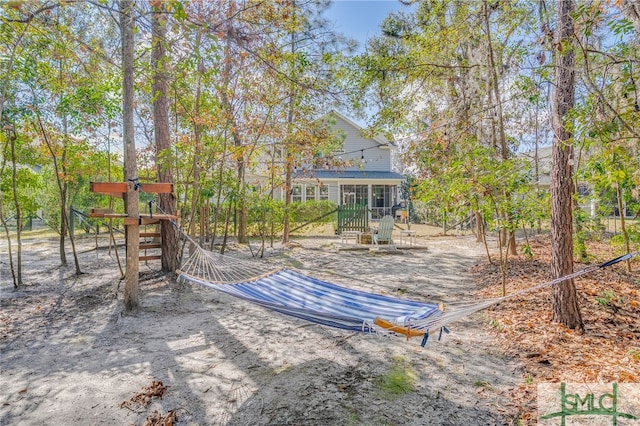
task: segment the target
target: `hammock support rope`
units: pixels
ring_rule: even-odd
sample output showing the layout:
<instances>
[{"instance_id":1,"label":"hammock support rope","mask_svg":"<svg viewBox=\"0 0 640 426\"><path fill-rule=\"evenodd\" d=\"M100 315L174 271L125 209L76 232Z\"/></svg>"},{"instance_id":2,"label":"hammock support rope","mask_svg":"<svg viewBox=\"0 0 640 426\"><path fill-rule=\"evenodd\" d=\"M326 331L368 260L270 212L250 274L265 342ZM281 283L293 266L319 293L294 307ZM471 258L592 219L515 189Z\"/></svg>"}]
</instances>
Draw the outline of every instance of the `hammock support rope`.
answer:
<instances>
[{"instance_id":1,"label":"hammock support rope","mask_svg":"<svg viewBox=\"0 0 640 426\"><path fill-rule=\"evenodd\" d=\"M425 346L432 330L439 330L439 340L448 331L446 325L506 300L561 283L613 265L640 255L640 251L623 255L597 265L590 266L576 272L500 297L477 301L447 304L446 312L442 304L423 302L397 298L351 289L324 281L290 269L278 269L268 270L254 262L212 252L202 248L178 226L175 221L169 220L182 236L189 241L194 250L177 272L179 279L211 288L274 311L318 324L346 330L388 336L422 337L421 346Z\"/></svg>"}]
</instances>

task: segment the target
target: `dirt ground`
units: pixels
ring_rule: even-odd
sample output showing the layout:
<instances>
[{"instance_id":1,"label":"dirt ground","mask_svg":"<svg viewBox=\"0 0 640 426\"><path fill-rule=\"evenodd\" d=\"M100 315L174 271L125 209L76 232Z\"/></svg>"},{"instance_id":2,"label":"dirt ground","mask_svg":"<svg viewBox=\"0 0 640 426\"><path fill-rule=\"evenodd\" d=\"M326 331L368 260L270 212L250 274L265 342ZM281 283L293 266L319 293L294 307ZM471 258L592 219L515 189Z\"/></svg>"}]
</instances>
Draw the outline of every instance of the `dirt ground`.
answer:
<instances>
[{"instance_id":1,"label":"dirt ground","mask_svg":"<svg viewBox=\"0 0 640 426\"><path fill-rule=\"evenodd\" d=\"M450 326L451 334L422 348L418 339L380 338L322 327L271 312L207 288L174 282L157 272L157 262L141 266L141 309L136 316L122 316L122 286L115 258L104 246L96 250L92 238L79 242L83 275L75 277L73 266L59 267L56 240L27 240L24 265L25 287L14 292L8 271L6 241L0 241L0 377L0 425L34 425L153 424L150 419L176 415L178 425L495 425L516 424L518 411L509 401L508 391L524 381L520 364L499 354L480 313ZM480 286L468 271L484 259L484 247L471 236L437 237L418 231L418 248L391 253L373 253L366 250L341 250L337 236L298 238L292 246L269 249L261 263L290 266L311 275L353 288L424 301L452 301L473 299ZM167 388L151 399L153 381L159 381ZM394 393L392 383L412 385ZM247 257L247 249L239 249L232 254Z\"/></svg>"}]
</instances>

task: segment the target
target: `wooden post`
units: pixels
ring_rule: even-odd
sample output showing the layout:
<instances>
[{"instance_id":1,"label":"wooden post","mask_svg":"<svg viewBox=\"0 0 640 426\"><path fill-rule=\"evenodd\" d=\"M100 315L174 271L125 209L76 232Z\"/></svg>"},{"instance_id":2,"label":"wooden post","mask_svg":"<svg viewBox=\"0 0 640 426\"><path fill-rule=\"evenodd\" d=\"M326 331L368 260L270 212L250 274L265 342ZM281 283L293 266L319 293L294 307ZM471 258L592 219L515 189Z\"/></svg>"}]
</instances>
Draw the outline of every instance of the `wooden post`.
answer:
<instances>
[{"instance_id":1,"label":"wooden post","mask_svg":"<svg viewBox=\"0 0 640 426\"><path fill-rule=\"evenodd\" d=\"M133 2L129 0L120 0L120 19L122 35L123 90L123 130L125 178L127 182L127 190L125 198L125 210L129 218L139 218L139 195L137 191L137 167L134 132L134 40L133 29L134 25L133 12ZM139 224L125 225L126 253L125 289L124 294L125 313L135 313L139 306L139 247Z\"/></svg>"}]
</instances>

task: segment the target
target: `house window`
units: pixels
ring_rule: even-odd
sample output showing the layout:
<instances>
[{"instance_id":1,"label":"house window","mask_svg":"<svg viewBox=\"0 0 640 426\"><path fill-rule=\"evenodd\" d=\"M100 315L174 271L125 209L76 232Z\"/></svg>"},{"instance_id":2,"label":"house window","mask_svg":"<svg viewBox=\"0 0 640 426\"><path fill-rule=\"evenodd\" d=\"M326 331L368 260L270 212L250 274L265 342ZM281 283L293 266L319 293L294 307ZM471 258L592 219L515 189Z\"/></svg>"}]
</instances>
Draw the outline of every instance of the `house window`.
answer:
<instances>
[{"instance_id":1,"label":"house window","mask_svg":"<svg viewBox=\"0 0 640 426\"><path fill-rule=\"evenodd\" d=\"M384 185L372 185L372 196L373 200L372 207L391 207L392 195L392 186Z\"/></svg>"},{"instance_id":2,"label":"house window","mask_svg":"<svg viewBox=\"0 0 640 426\"><path fill-rule=\"evenodd\" d=\"M302 200L302 189L301 185L294 185L292 188L291 196L292 202L301 202Z\"/></svg>"},{"instance_id":3,"label":"house window","mask_svg":"<svg viewBox=\"0 0 640 426\"><path fill-rule=\"evenodd\" d=\"M316 196L316 188L315 186L307 185L305 189L306 201L313 200L315 200Z\"/></svg>"},{"instance_id":4,"label":"house window","mask_svg":"<svg viewBox=\"0 0 640 426\"><path fill-rule=\"evenodd\" d=\"M342 204L347 204L368 205L368 185L341 185L341 196Z\"/></svg>"},{"instance_id":5,"label":"house window","mask_svg":"<svg viewBox=\"0 0 640 426\"><path fill-rule=\"evenodd\" d=\"M329 189L328 185L320 185L319 188L319 200L329 200Z\"/></svg>"},{"instance_id":6,"label":"house window","mask_svg":"<svg viewBox=\"0 0 640 426\"><path fill-rule=\"evenodd\" d=\"M381 218L387 215L391 215L392 213L391 209L393 205L394 186L386 185L372 185L372 216L375 218Z\"/></svg>"}]
</instances>

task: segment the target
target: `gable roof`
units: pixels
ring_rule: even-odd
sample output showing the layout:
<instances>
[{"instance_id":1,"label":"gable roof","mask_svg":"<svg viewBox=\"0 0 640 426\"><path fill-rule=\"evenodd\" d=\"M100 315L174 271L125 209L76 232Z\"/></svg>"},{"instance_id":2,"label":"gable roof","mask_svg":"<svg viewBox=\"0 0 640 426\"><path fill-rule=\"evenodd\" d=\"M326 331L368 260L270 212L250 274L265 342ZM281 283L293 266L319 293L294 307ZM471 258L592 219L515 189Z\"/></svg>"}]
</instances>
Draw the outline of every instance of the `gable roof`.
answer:
<instances>
[{"instance_id":1,"label":"gable roof","mask_svg":"<svg viewBox=\"0 0 640 426\"><path fill-rule=\"evenodd\" d=\"M358 130L358 132L363 133L363 128L352 120L347 117L341 113L335 110L331 110L321 118L325 118L331 115L334 115L344 121L348 124L354 128ZM381 145L388 146L395 146L394 142L391 142L381 135L375 135L377 136L367 138L372 140Z\"/></svg>"}]
</instances>

